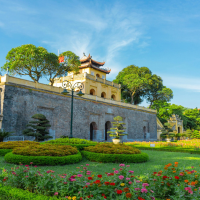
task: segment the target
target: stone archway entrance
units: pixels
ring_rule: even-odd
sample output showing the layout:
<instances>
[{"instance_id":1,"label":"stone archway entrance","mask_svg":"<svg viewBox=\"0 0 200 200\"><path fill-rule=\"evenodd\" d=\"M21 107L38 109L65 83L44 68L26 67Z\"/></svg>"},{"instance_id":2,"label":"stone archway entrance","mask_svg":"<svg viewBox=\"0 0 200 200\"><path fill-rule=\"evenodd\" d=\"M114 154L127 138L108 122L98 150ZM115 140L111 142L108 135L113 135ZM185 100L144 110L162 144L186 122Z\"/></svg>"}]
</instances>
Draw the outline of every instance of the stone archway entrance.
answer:
<instances>
[{"instance_id":1,"label":"stone archway entrance","mask_svg":"<svg viewBox=\"0 0 200 200\"><path fill-rule=\"evenodd\" d=\"M91 122L93 123L90 123L90 140L93 141L94 137L94 130L97 130L97 126L95 122Z\"/></svg>"},{"instance_id":2,"label":"stone archway entrance","mask_svg":"<svg viewBox=\"0 0 200 200\"><path fill-rule=\"evenodd\" d=\"M180 133L180 127L178 127L178 133Z\"/></svg>"},{"instance_id":3,"label":"stone archway entrance","mask_svg":"<svg viewBox=\"0 0 200 200\"><path fill-rule=\"evenodd\" d=\"M105 141L109 140L108 139L108 133L106 133L110 130L111 126L111 122L109 121L108 120L105 124Z\"/></svg>"},{"instance_id":4,"label":"stone archway entrance","mask_svg":"<svg viewBox=\"0 0 200 200\"><path fill-rule=\"evenodd\" d=\"M144 126L143 129L144 140L146 140L146 126Z\"/></svg>"}]
</instances>

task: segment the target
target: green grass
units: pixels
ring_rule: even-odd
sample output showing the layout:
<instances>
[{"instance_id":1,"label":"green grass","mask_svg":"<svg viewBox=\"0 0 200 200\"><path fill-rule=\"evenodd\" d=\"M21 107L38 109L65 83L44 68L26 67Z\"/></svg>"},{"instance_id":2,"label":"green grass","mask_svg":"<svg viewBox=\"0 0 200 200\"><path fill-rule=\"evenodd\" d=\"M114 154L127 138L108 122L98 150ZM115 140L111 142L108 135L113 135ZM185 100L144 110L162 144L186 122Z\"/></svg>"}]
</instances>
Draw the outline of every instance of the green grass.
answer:
<instances>
[{"instance_id":1,"label":"green grass","mask_svg":"<svg viewBox=\"0 0 200 200\"><path fill-rule=\"evenodd\" d=\"M131 163L126 163L130 165L130 170L132 170L135 172L134 175L139 175L143 177L146 173L151 173L155 171L163 170L164 165L168 164L169 163L179 162L179 167L183 168L189 168L194 165L195 169L195 170L200 171L200 155L186 153L170 152L163 152L157 151L143 150L142 152L148 153L149 157L149 161L148 161L144 163L135 164ZM106 172L112 172L113 167L114 168L119 169L119 164L115 163L101 163L91 162L87 160L85 158L79 163L70 165L58 166L38 166L38 169L45 170L54 170L56 174L69 173L67 172L77 170L76 167L80 167L82 165L90 164L89 168L87 169L97 174L103 174ZM0 157L0 168L3 168L10 169L16 165L4 162L4 157Z\"/></svg>"}]
</instances>

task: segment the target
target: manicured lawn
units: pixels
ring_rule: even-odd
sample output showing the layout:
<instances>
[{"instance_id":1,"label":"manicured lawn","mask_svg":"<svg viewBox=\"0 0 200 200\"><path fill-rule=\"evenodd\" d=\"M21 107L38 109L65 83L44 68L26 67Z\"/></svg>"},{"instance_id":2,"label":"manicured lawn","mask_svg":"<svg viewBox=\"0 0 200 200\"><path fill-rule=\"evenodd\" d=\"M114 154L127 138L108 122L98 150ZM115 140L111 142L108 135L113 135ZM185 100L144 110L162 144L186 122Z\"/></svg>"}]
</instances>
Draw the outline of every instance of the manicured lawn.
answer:
<instances>
[{"instance_id":1,"label":"manicured lawn","mask_svg":"<svg viewBox=\"0 0 200 200\"><path fill-rule=\"evenodd\" d=\"M187 153L167 152L152 151L148 150L144 150L141 152L144 152L148 154L150 158L148 162L138 164L126 163L130 165L130 170L132 170L135 172L134 175L139 175L143 177L146 173L151 173L155 171L163 170L164 165L168 164L169 163L179 162L179 167L183 168L189 168L194 165L195 169L195 170L200 171L200 155L191 154ZM114 168L118 169L119 168L119 164L113 163L106 163L108 164L101 163L97 163L88 161L84 158L82 162L75 164L71 165L57 166L38 166L38 169L45 170L51 170L55 171L56 174L60 174L67 173L70 171L78 170L75 168L81 165L91 164L90 165L88 170L92 171L97 174L103 174L106 172L112 172L113 167ZM0 168L4 168L9 169L15 166L14 164L6 163L4 162L4 158L0 156Z\"/></svg>"}]
</instances>

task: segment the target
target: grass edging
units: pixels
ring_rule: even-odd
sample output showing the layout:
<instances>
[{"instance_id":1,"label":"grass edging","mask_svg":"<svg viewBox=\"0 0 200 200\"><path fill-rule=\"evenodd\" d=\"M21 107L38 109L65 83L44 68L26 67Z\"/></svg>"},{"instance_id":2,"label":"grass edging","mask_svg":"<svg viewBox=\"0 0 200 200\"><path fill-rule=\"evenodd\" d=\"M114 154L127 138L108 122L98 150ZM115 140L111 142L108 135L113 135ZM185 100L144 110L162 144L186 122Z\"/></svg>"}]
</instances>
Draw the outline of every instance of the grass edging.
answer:
<instances>
[{"instance_id":1,"label":"grass edging","mask_svg":"<svg viewBox=\"0 0 200 200\"><path fill-rule=\"evenodd\" d=\"M82 151L81 153L89 160L91 161L107 163L137 163L146 162L149 158L148 154L146 153L141 152L141 154L109 154L97 153L86 151Z\"/></svg>"},{"instance_id":2,"label":"grass edging","mask_svg":"<svg viewBox=\"0 0 200 200\"><path fill-rule=\"evenodd\" d=\"M12 149L0 149L0 156L5 156L7 153L12 152Z\"/></svg>"},{"instance_id":3,"label":"grass edging","mask_svg":"<svg viewBox=\"0 0 200 200\"><path fill-rule=\"evenodd\" d=\"M62 199L60 198L47 196L33 193L29 192L29 191L17 188L14 188L10 186L4 186L0 184L0 199L18 200L49 200Z\"/></svg>"},{"instance_id":4,"label":"grass edging","mask_svg":"<svg viewBox=\"0 0 200 200\"><path fill-rule=\"evenodd\" d=\"M164 147L165 148L153 147L140 147L132 146L135 147L141 150L146 150L159 151L174 152L186 153L195 154L200 154L200 151L189 149L183 149L179 148L181 149L172 148L168 147L170 148Z\"/></svg>"},{"instance_id":5,"label":"grass edging","mask_svg":"<svg viewBox=\"0 0 200 200\"><path fill-rule=\"evenodd\" d=\"M60 157L56 156L26 156L14 154L11 152L9 153L7 153L4 157L5 161L11 163L17 164L21 163L26 164L30 164L30 162L33 162L34 165L59 165L72 164L80 162L82 160L82 156L80 152L77 153L77 154L65 156Z\"/></svg>"}]
</instances>

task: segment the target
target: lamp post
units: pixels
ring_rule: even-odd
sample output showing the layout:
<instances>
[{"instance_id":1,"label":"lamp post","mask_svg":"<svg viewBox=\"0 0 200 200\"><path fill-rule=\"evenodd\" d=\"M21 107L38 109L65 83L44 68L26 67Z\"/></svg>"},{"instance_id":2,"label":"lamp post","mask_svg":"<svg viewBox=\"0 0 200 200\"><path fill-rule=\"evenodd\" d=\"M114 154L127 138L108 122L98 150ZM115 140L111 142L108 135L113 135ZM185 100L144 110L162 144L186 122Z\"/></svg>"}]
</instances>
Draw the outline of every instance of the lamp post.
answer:
<instances>
[{"instance_id":1,"label":"lamp post","mask_svg":"<svg viewBox=\"0 0 200 200\"><path fill-rule=\"evenodd\" d=\"M77 82L73 84L66 80L62 82L62 88L64 88L63 92L61 92L61 94L66 95L69 93L66 88L70 88L72 93L71 102L71 121L70 130L70 134L69 138L73 138L72 132L73 116L73 102L74 90L76 89L80 89L80 90L77 94L78 96L82 96L85 94L80 91L84 88L84 84L80 82Z\"/></svg>"}]
</instances>

